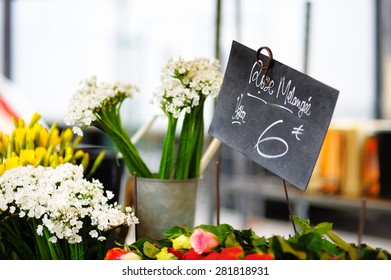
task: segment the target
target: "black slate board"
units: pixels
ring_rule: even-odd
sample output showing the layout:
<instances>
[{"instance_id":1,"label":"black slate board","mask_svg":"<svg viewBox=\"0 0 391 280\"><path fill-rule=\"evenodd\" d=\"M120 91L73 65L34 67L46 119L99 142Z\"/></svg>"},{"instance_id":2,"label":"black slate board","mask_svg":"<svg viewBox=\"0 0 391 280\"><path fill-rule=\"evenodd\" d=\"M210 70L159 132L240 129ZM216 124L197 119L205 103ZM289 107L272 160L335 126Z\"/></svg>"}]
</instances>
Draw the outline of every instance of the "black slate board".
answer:
<instances>
[{"instance_id":1,"label":"black slate board","mask_svg":"<svg viewBox=\"0 0 391 280\"><path fill-rule=\"evenodd\" d=\"M249 48L233 40L229 59L221 89L217 101L215 110L208 133L298 188L302 190L306 190L333 114L338 97L339 91L277 61L272 60L268 74L271 82L266 86L262 79L266 70L261 70L256 58L256 51ZM269 57L260 53L258 58L261 65L266 65Z\"/></svg>"}]
</instances>

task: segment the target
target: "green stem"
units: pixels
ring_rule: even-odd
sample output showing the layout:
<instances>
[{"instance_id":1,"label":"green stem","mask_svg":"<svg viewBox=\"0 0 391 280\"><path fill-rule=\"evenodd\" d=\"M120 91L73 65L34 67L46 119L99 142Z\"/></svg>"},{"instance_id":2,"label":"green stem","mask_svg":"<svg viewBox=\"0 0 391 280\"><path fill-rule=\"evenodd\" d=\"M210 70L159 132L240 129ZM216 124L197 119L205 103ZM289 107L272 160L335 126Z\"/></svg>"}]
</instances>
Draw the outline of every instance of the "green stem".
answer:
<instances>
[{"instance_id":1,"label":"green stem","mask_svg":"<svg viewBox=\"0 0 391 280\"><path fill-rule=\"evenodd\" d=\"M124 159L125 164L132 175L135 171L139 177L150 178L154 176L142 159L137 150L135 146L132 142L124 128L122 127L120 118L118 108L107 108L105 107L97 114L98 118L94 123L95 126L104 132L109 136L117 150L121 153Z\"/></svg>"},{"instance_id":2,"label":"green stem","mask_svg":"<svg viewBox=\"0 0 391 280\"><path fill-rule=\"evenodd\" d=\"M191 111L191 113L185 115L183 123L182 131L180 136L178 148L178 152L176 165L175 174L174 178L179 180L182 179L187 179L194 175L192 170L192 175L190 175L190 169L196 166L201 163L191 162L199 160L199 156L194 156L194 152L195 154L202 153L203 139L199 139L200 136L198 131L201 127L203 131L203 118L201 118L202 122L200 125L198 115L203 113L204 102L205 98L201 98L200 104Z\"/></svg>"},{"instance_id":3,"label":"green stem","mask_svg":"<svg viewBox=\"0 0 391 280\"><path fill-rule=\"evenodd\" d=\"M21 224L18 216L10 216L0 221L0 233L2 242L7 242L7 253L8 253L7 257L13 256L15 258L27 260L32 260L36 259L34 253L26 242L25 238L22 238L21 231L23 220Z\"/></svg>"},{"instance_id":4,"label":"green stem","mask_svg":"<svg viewBox=\"0 0 391 280\"><path fill-rule=\"evenodd\" d=\"M54 243L50 242L49 239L51 236L51 235L47 229L45 228L43 232L44 234L44 239L46 240L49 251L50 252L51 260L62 260L66 259L63 251L61 247L59 239L56 243Z\"/></svg>"},{"instance_id":5,"label":"green stem","mask_svg":"<svg viewBox=\"0 0 391 280\"><path fill-rule=\"evenodd\" d=\"M203 114L202 110L200 110L197 115L196 120L198 124L195 130L194 139L196 139L194 150L192 154L192 156L189 171L189 178L196 178L200 177L201 173L201 161L203 153L204 141L204 125Z\"/></svg>"},{"instance_id":6,"label":"green stem","mask_svg":"<svg viewBox=\"0 0 391 280\"><path fill-rule=\"evenodd\" d=\"M97 258L95 259L99 260L103 260L105 255L105 242L97 241Z\"/></svg>"},{"instance_id":7,"label":"green stem","mask_svg":"<svg viewBox=\"0 0 391 280\"><path fill-rule=\"evenodd\" d=\"M73 260L83 260L85 256L84 252L83 243L84 242L79 242L81 243L75 243L69 244L70 252L70 259Z\"/></svg>"},{"instance_id":8,"label":"green stem","mask_svg":"<svg viewBox=\"0 0 391 280\"><path fill-rule=\"evenodd\" d=\"M164 141L159 171L158 178L161 179L170 179L173 173L173 169L175 160L175 148L176 134L176 130L178 119L171 114L167 114L168 118L168 126Z\"/></svg>"},{"instance_id":9,"label":"green stem","mask_svg":"<svg viewBox=\"0 0 391 280\"><path fill-rule=\"evenodd\" d=\"M43 237L38 235L36 231L38 226L37 221L37 220L33 218L26 221L29 223L30 229L30 230L33 234L34 241L36 246L36 250L37 258L39 259L46 260L50 260L50 252L48 246L48 241L44 238Z\"/></svg>"}]
</instances>

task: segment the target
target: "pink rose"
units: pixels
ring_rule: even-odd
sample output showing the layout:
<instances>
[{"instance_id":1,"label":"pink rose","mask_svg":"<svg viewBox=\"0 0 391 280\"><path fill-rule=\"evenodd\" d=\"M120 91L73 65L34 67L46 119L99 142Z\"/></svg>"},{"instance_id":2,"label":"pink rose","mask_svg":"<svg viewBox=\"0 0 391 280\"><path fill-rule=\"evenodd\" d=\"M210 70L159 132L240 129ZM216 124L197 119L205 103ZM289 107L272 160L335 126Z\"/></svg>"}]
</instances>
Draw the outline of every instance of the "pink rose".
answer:
<instances>
[{"instance_id":1,"label":"pink rose","mask_svg":"<svg viewBox=\"0 0 391 280\"><path fill-rule=\"evenodd\" d=\"M195 252L199 254L206 253L211 251L211 249L219 244L217 238L213 233L205 231L201 229L195 229L193 233L190 238L190 243Z\"/></svg>"}]
</instances>

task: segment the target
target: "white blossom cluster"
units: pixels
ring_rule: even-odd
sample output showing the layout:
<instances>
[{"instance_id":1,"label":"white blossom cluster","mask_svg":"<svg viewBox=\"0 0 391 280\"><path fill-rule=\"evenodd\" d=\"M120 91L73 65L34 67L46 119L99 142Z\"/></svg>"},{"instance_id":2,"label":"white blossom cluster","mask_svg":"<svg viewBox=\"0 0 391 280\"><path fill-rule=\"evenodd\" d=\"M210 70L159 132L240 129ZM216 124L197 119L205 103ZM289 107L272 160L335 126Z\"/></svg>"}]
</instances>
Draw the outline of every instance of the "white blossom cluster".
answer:
<instances>
[{"instance_id":1,"label":"white blossom cluster","mask_svg":"<svg viewBox=\"0 0 391 280\"><path fill-rule=\"evenodd\" d=\"M67 110L67 113L64 119L65 124L74 126L73 129L76 134L83 135L81 128L89 127L97 118L97 112L99 112L101 108L107 106L107 107L114 106L121 103L126 97L133 98L134 93L138 92L138 88L130 83L117 82L113 83L97 82L97 78L95 75L80 82L80 87L73 96Z\"/></svg>"},{"instance_id":2,"label":"white blossom cluster","mask_svg":"<svg viewBox=\"0 0 391 280\"><path fill-rule=\"evenodd\" d=\"M108 202L114 195L109 191L105 192L101 183L97 180L88 181L83 176L83 167L67 163L57 166L56 168L39 166L22 166L6 171L0 178L0 216L7 213L17 215L21 218L34 218L39 221L36 231L41 237L45 226L52 236L49 240L54 243L59 239L65 239L70 243L77 243L82 242L81 229L86 226L86 220L93 227L89 232L90 237L102 241L106 238L99 233L124 225L129 226L138 222L131 208L127 207L123 213L117 203L109 204Z\"/></svg>"},{"instance_id":3,"label":"white blossom cluster","mask_svg":"<svg viewBox=\"0 0 391 280\"><path fill-rule=\"evenodd\" d=\"M181 56L176 60L171 58L161 72L161 85L153 94L153 102L157 104L162 108L164 112L171 114L175 117L178 118L183 110L190 114L192 108L198 106L200 101L201 95L208 96L214 98L218 95L222 82L223 76L219 71L220 66L218 60L205 58L197 58L193 60L184 60Z\"/></svg>"}]
</instances>

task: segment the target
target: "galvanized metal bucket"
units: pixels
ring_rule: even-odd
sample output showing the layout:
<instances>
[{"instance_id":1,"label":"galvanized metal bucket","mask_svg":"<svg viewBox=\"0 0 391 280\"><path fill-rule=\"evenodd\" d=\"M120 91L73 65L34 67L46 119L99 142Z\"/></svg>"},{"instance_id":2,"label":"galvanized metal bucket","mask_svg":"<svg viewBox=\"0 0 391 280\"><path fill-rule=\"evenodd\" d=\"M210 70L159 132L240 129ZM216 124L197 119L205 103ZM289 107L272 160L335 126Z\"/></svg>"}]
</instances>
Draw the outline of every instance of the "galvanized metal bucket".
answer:
<instances>
[{"instance_id":1,"label":"galvanized metal bucket","mask_svg":"<svg viewBox=\"0 0 391 280\"><path fill-rule=\"evenodd\" d=\"M201 178L182 180L165 180L145 178L138 178L130 177L128 184L128 196L132 193L136 201L127 199L127 205L131 205L135 204L136 208L136 215L140 222L136 226L136 239L146 237L155 240L164 239L163 232L174 226L181 226L185 225L192 229L194 224L198 186L200 185Z\"/></svg>"}]
</instances>

